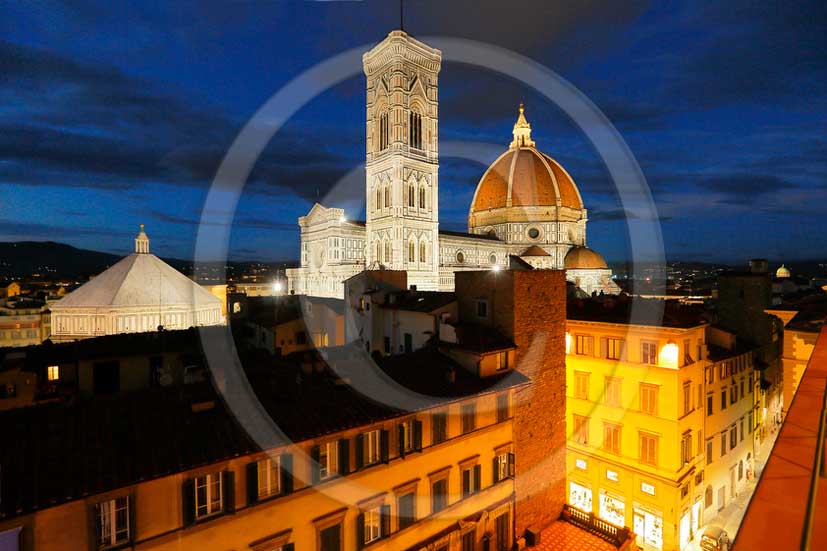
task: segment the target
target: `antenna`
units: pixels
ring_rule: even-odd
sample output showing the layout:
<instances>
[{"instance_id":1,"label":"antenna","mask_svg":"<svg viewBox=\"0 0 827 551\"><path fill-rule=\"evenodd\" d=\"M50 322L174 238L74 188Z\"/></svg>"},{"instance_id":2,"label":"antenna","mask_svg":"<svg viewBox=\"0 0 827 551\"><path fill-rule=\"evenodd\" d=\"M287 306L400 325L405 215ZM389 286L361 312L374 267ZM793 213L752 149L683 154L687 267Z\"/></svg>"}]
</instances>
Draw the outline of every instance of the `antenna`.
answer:
<instances>
[{"instance_id":1,"label":"antenna","mask_svg":"<svg viewBox=\"0 0 827 551\"><path fill-rule=\"evenodd\" d=\"M404 23L403 14L404 0L400 0L400 30L404 30Z\"/></svg>"}]
</instances>

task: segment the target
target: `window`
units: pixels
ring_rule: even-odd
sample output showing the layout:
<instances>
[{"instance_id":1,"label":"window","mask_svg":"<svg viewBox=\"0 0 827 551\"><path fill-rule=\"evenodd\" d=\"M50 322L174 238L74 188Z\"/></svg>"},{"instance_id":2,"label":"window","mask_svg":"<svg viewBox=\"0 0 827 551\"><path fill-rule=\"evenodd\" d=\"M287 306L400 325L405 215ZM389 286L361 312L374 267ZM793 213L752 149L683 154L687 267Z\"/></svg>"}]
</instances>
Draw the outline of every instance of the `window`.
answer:
<instances>
[{"instance_id":1,"label":"window","mask_svg":"<svg viewBox=\"0 0 827 551\"><path fill-rule=\"evenodd\" d=\"M97 532L97 540L99 548L105 548L129 541L130 537L129 514L129 498L124 496L102 502L95 505L95 524Z\"/></svg>"},{"instance_id":2,"label":"window","mask_svg":"<svg viewBox=\"0 0 827 551\"><path fill-rule=\"evenodd\" d=\"M378 506L364 511L362 523L363 529L363 535L362 542L365 544L378 540L382 535L382 506Z\"/></svg>"},{"instance_id":3,"label":"window","mask_svg":"<svg viewBox=\"0 0 827 551\"><path fill-rule=\"evenodd\" d=\"M683 384L683 414L685 415L692 411L692 400L691 385L691 381L688 381Z\"/></svg>"},{"instance_id":4,"label":"window","mask_svg":"<svg viewBox=\"0 0 827 551\"><path fill-rule=\"evenodd\" d=\"M743 399L745 395L745 383L743 377L740 381L740 395L741 399Z\"/></svg>"},{"instance_id":5,"label":"window","mask_svg":"<svg viewBox=\"0 0 827 551\"><path fill-rule=\"evenodd\" d=\"M51 365L53 366L48 366L47 371L47 381L55 381L59 380L59 366L55 365Z\"/></svg>"},{"instance_id":6,"label":"window","mask_svg":"<svg viewBox=\"0 0 827 551\"><path fill-rule=\"evenodd\" d=\"M655 365L657 364L657 342L642 342L642 347L641 362L646 364Z\"/></svg>"},{"instance_id":7,"label":"window","mask_svg":"<svg viewBox=\"0 0 827 551\"><path fill-rule=\"evenodd\" d=\"M754 427L753 422L753 412L749 410L748 415L748 428L750 433L752 433Z\"/></svg>"},{"instance_id":8,"label":"window","mask_svg":"<svg viewBox=\"0 0 827 551\"><path fill-rule=\"evenodd\" d=\"M409 115L409 142L411 147L418 149L422 149L421 122L421 114L412 111Z\"/></svg>"},{"instance_id":9,"label":"window","mask_svg":"<svg viewBox=\"0 0 827 551\"><path fill-rule=\"evenodd\" d=\"M465 434L473 431L476 427L475 422L476 406L475 402L461 405L461 415L462 433Z\"/></svg>"},{"instance_id":10,"label":"window","mask_svg":"<svg viewBox=\"0 0 827 551\"><path fill-rule=\"evenodd\" d=\"M477 317L482 318L488 318L488 304L487 300L477 300L476 303Z\"/></svg>"},{"instance_id":11,"label":"window","mask_svg":"<svg viewBox=\"0 0 827 551\"><path fill-rule=\"evenodd\" d=\"M319 531L319 547L320 551L341 551L342 547L342 528L341 524L336 524L336 525L325 528Z\"/></svg>"},{"instance_id":12,"label":"window","mask_svg":"<svg viewBox=\"0 0 827 551\"><path fill-rule=\"evenodd\" d=\"M497 422L503 422L510 418L509 403L509 396L506 392L497 396Z\"/></svg>"},{"instance_id":13,"label":"window","mask_svg":"<svg viewBox=\"0 0 827 551\"><path fill-rule=\"evenodd\" d=\"M384 242L384 261L390 263L392 260L391 250L391 246L389 241Z\"/></svg>"},{"instance_id":14,"label":"window","mask_svg":"<svg viewBox=\"0 0 827 551\"><path fill-rule=\"evenodd\" d=\"M575 371L575 398L582 399L589 400L589 372L579 372Z\"/></svg>"},{"instance_id":15,"label":"window","mask_svg":"<svg viewBox=\"0 0 827 551\"><path fill-rule=\"evenodd\" d=\"M380 115L379 144L379 149L383 150L387 149L389 140L388 137L388 113L384 113Z\"/></svg>"},{"instance_id":16,"label":"window","mask_svg":"<svg viewBox=\"0 0 827 551\"><path fill-rule=\"evenodd\" d=\"M731 385L730 388L730 403L733 404L737 402L737 397L738 389L736 385Z\"/></svg>"},{"instance_id":17,"label":"window","mask_svg":"<svg viewBox=\"0 0 827 551\"><path fill-rule=\"evenodd\" d=\"M398 527L400 531L415 523L415 494L410 492L399 496L398 501Z\"/></svg>"},{"instance_id":18,"label":"window","mask_svg":"<svg viewBox=\"0 0 827 551\"><path fill-rule=\"evenodd\" d=\"M691 355L690 346L690 341L691 340L687 339L683 341L684 355L684 365L691 365L694 361Z\"/></svg>"},{"instance_id":19,"label":"window","mask_svg":"<svg viewBox=\"0 0 827 551\"><path fill-rule=\"evenodd\" d=\"M409 256L408 260L412 263L416 261L415 254L415 245L413 241L409 242Z\"/></svg>"},{"instance_id":20,"label":"window","mask_svg":"<svg viewBox=\"0 0 827 551\"><path fill-rule=\"evenodd\" d=\"M507 512L502 514L495 519L496 549L496 551L508 551L510 548L508 534L509 536L509 516Z\"/></svg>"},{"instance_id":21,"label":"window","mask_svg":"<svg viewBox=\"0 0 827 551\"><path fill-rule=\"evenodd\" d=\"M532 239L537 239L539 236L539 230L536 228L530 228L528 231L528 236Z\"/></svg>"},{"instance_id":22,"label":"window","mask_svg":"<svg viewBox=\"0 0 827 551\"><path fill-rule=\"evenodd\" d=\"M403 456L408 453L415 451L417 448L421 448L421 424L415 419L411 419L399 424L398 434L399 440L398 444L399 448L399 455ZM419 440L419 444L417 444L417 440Z\"/></svg>"},{"instance_id":23,"label":"window","mask_svg":"<svg viewBox=\"0 0 827 551\"><path fill-rule=\"evenodd\" d=\"M681 442L681 460L683 466L691 462L693 456L692 451L692 440L691 431L687 431L687 432L683 434Z\"/></svg>"},{"instance_id":24,"label":"window","mask_svg":"<svg viewBox=\"0 0 827 551\"><path fill-rule=\"evenodd\" d=\"M425 209L426 207L426 192L425 187L420 187L419 192L419 208L421 209Z\"/></svg>"},{"instance_id":25,"label":"window","mask_svg":"<svg viewBox=\"0 0 827 551\"><path fill-rule=\"evenodd\" d=\"M508 355L509 355L508 351L504 351L506 352L501 352L497 354L497 364L496 371L503 371L508 369L509 367Z\"/></svg>"},{"instance_id":26,"label":"window","mask_svg":"<svg viewBox=\"0 0 827 551\"><path fill-rule=\"evenodd\" d=\"M726 409L727 403L727 393L725 389L721 391L721 409L722 411Z\"/></svg>"},{"instance_id":27,"label":"window","mask_svg":"<svg viewBox=\"0 0 827 551\"><path fill-rule=\"evenodd\" d=\"M681 498L685 498L689 493L689 488L690 486L688 482L682 486L681 489Z\"/></svg>"},{"instance_id":28,"label":"window","mask_svg":"<svg viewBox=\"0 0 827 551\"><path fill-rule=\"evenodd\" d=\"M613 423L604 422L604 437L603 446L604 450L617 454L621 453L620 452L621 426Z\"/></svg>"},{"instance_id":29,"label":"window","mask_svg":"<svg viewBox=\"0 0 827 551\"><path fill-rule=\"evenodd\" d=\"M710 439L706 441L706 464L708 465L712 463L713 453L713 441L714 440Z\"/></svg>"},{"instance_id":30,"label":"window","mask_svg":"<svg viewBox=\"0 0 827 551\"><path fill-rule=\"evenodd\" d=\"M730 449L734 449L737 445L738 441L737 436L737 428L734 424L730 429Z\"/></svg>"},{"instance_id":31,"label":"window","mask_svg":"<svg viewBox=\"0 0 827 551\"><path fill-rule=\"evenodd\" d=\"M472 465L461 470L462 484L462 497L465 498L476 493L480 490L481 469L480 465Z\"/></svg>"},{"instance_id":32,"label":"window","mask_svg":"<svg viewBox=\"0 0 827 551\"><path fill-rule=\"evenodd\" d=\"M705 500L704 502L705 508L711 507L713 504L713 490L711 486L708 486L705 491Z\"/></svg>"},{"instance_id":33,"label":"window","mask_svg":"<svg viewBox=\"0 0 827 551\"><path fill-rule=\"evenodd\" d=\"M383 340L384 344L384 351L387 355L391 353L391 341L390 337L386 336L385 336Z\"/></svg>"},{"instance_id":34,"label":"window","mask_svg":"<svg viewBox=\"0 0 827 551\"><path fill-rule=\"evenodd\" d=\"M474 529L462 535L461 551L475 551L475 534Z\"/></svg>"},{"instance_id":35,"label":"window","mask_svg":"<svg viewBox=\"0 0 827 551\"><path fill-rule=\"evenodd\" d=\"M658 437L650 434L641 432L640 435L640 462L652 465L657 465Z\"/></svg>"},{"instance_id":36,"label":"window","mask_svg":"<svg viewBox=\"0 0 827 551\"><path fill-rule=\"evenodd\" d=\"M721 436L721 457L725 456L727 448L727 433L722 431Z\"/></svg>"},{"instance_id":37,"label":"window","mask_svg":"<svg viewBox=\"0 0 827 551\"><path fill-rule=\"evenodd\" d=\"M706 380L707 384L713 384L714 382L714 367L707 367L705 368L706 374Z\"/></svg>"},{"instance_id":38,"label":"window","mask_svg":"<svg viewBox=\"0 0 827 551\"><path fill-rule=\"evenodd\" d=\"M593 337L588 335L576 335L575 344L575 353L579 355L593 355Z\"/></svg>"},{"instance_id":39,"label":"window","mask_svg":"<svg viewBox=\"0 0 827 551\"><path fill-rule=\"evenodd\" d=\"M606 357L609 359L620 360L622 356L622 352L624 344L623 339L609 338L607 340L607 353Z\"/></svg>"},{"instance_id":40,"label":"window","mask_svg":"<svg viewBox=\"0 0 827 551\"><path fill-rule=\"evenodd\" d=\"M218 472L195 478L195 505L196 519L202 518L222 512L223 508L222 481L222 473Z\"/></svg>"},{"instance_id":41,"label":"window","mask_svg":"<svg viewBox=\"0 0 827 551\"><path fill-rule=\"evenodd\" d=\"M605 382L605 404L612 406L621 406L621 379L614 377L606 377Z\"/></svg>"},{"instance_id":42,"label":"window","mask_svg":"<svg viewBox=\"0 0 827 551\"><path fill-rule=\"evenodd\" d=\"M739 421L740 441L743 441L744 437L744 420L742 417Z\"/></svg>"},{"instance_id":43,"label":"window","mask_svg":"<svg viewBox=\"0 0 827 551\"><path fill-rule=\"evenodd\" d=\"M426 251L426 242L422 241L419 246L419 260L422 264L423 263L427 262Z\"/></svg>"},{"instance_id":44,"label":"window","mask_svg":"<svg viewBox=\"0 0 827 551\"><path fill-rule=\"evenodd\" d=\"M431 418L432 445L438 444L447 440L447 415L443 411L438 413L432 413Z\"/></svg>"},{"instance_id":45,"label":"window","mask_svg":"<svg viewBox=\"0 0 827 551\"><path fill-rule=\"evenodd\" d=\"M457 263L461 264L464 263L464 253L461 251L460 251L456 253L456 259Z\"/></svg>"},{"instance_id":46,"label":"window","mask_svg":"<svg viewBox=\"0 0 827 551\"><path fill-rule=\"evenodd\" d=\"M369 465L374 464L380 461L380 446L381 432L379 429L363 433L363 457L364 465Z\"/></svg>"},{"instance_id":47,"label":"window","mask_svg":"<svg viewBox=\"0 0 827 551\"><path fill-rule=\"evenodd\" d=\"M712 393L709 393L707 396L706 412L707 416L712 416L713 414L713 406L714 398Z\"/></svg>"},{"instance_id":48,"label":"window","mask_svg":"<svg viewBox=\"0 0 827 551\"><path fill-rule=\"evenodd\" d=\"M317 460L318 466L318 476L319 480L324 480L337 473L336 463L338 447L338 443L333 441L318 445L318 456Z\"/></svg>"},{"instance_id":49,"label":"window","mask_svg":"<svg viewBox=\"0 0 827 551\"><path fill-rule=\"evenodd\" d=\"M658 397L659 387L656 385L641 383L640 386L640 408L643 413L653 415L657 415L658 411Z\"/></svg>"},{"instance_id":50,"label":"window","mask_svg":"<svg viewBox=\"0 0 827 551\"><path fill-rule=\"evenodd\" d=\"M386 186L384 190L384 207L387 208L391 206L391 200L390 187Z\"/></svg>"},{"instance_id":51,"label":"window","mask_svg":"<svg viewBox=\"0 0 827 551\"><path fill-rule=\"evenodd\" d=\"M274 458L267 458L257 462L257 473L258 487L257 494L259 499L279 494L281 490L280 485L280 457Z\"/></svg>"},{"instance_id":52,"label":"window","mask_svg":"<svg viewBox=\"0 0 827 551\"><path fill-rule=\"evenodd\" d=\"M448 482L447 478L441 478L443 479L432 481L432 493L431 497L432 505L432 512L436 513L442 510L447 506L448 494Z\"/></svg>"},{"instance_id":53,"label":"window","mask_svg":"<svg viewBox=\"0 0 827 551\"><path fill-rule=\"evenodd\" d=\"M507 478L514 476L514 453L503 452L495 456L493 464L493 477L494 483L496 483Z\"/></svg>"},{"instance_id":54,"label":"window","mask_svg":"<svg viewBox=\"0 0 827 551\"><path fill-rule=\"evenodd\" d=\"M573 414L573 420L574 430L573 435L576 442L583 445L588 445L588 417Z\"/></svg>"}]
</instances>

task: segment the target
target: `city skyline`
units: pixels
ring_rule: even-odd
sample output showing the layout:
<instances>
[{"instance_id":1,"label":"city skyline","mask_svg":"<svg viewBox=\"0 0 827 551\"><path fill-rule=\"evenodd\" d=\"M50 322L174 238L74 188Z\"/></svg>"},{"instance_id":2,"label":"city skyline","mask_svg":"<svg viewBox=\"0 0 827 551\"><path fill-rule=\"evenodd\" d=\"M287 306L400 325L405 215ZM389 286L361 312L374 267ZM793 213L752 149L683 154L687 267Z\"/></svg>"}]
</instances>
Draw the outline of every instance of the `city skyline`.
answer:
<instances>
[{"instance_id":1,"label":"city skyline","mask_svg":"<svg viewBox=\"0 0 827 551\"><path fill-rule=\"evenodd\" d=\"M172 13L138 8L11 6L3 24L2 60L10 76L0 90L11 106L1 115L0 174L9 208L0 219L0 240L58 240L84 248L123 253L138 223L146 223L160 255L190 259L201 206L218 162L245 121L288 80L342 50L377 41L399 25L396 3L327 3L228 6L182 6ZM438 9L425 2L406 5L405 29L415 36L455 35L502 46L539 61L573 83L602 109L623 135L648 179L661 219L667 258L741 264L754 255L789 260L817 257L827 249L827 223L818 214L826 196L824 142L819 133L827 117L827 93L820 87L826 68L817 11L799 6L741 7L716 14L714 8L624 6L625 13L606 13L593 5L565 9L530 6L494 17L494 3L469 16L458 6ZM440 141L480 143L494 151L484 164L442 156L440 207L441 229L464 230L470 197L486 165L508 143L517 103L525 101L538 145L566 166L583 194L591 225L588 242L611 261L627 259L626 220L604 168L582 134L550 103L526 88L489 72L448 62L441 72ZM299 233L295 220L347 173L357 199L364 203L361 165L364 161L364 78L361 74L326 92L299 111L265 149L245 189L233 227L231 259L292 260L297 256ZM351 201L347 216L363 218Z\"/></svg>"}]
</instances>

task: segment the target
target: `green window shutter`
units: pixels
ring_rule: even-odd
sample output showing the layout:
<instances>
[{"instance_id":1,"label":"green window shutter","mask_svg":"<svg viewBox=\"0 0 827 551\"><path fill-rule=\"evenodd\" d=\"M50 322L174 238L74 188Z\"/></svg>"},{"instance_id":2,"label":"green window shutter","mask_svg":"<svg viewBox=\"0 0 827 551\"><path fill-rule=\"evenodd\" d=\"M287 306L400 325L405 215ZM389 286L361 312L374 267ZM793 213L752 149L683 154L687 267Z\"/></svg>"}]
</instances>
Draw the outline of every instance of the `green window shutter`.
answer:
<instances>
[{"instance_id":1,"label":"green window shutter","mask_svg":"<svg viewBox=\"0 0 827 551\"><path fill-rule=\"evenodd\" d=\"M192 525L195 521L195 484L194 479L189 479L184 481L182 488L182 517L184 526Z\"/></svg>"},{"instance_id":2,"label":"green window shutter","mask_svg":"<svg viewBox=\"0 0 827 551\"><path fill-rule=\"evenodd\" d=\"M343 438L338 441L338 470L340 475L347 475L350 471L350 451L349 440Z\"/></svg>"},{"instance_id":3,"label":"green window shutter","mask_svg":"<svg viewBox=\"0 0 827 551\"><path fill-rule=\"evenodd\" d=\"M389 463L389 434L387 430L381 430L380 433L380 452L381 462L385 463Z\"/></svg>"},{"instance_id":4,"label":"green window shutter","mask_svg":"<svg viewBox=\"0 0 827 551\"><path fill-rule=\"evenodd\" d=\"M255 503L258 499L258 469L257 462L251 462L246 465L246 477L247 503L250 504Z\"/></svg>"},{"instance_id":5,"label":"green window shutter","mask_svg":"<svg viewBox=\"0 0 827 551\"><path fill-rule=\"evenodd\" d=\"M390 505L381 505L380 512L381 526L381 537L386 537L390 535L391 531L390 526L391 526Z\"/></svg>"},{"instance_id":6,"label":"green window shutter","mask_svg":"<svg viewBox=\"0 0 827 551\"><path fill-rule=\"evenodd\" d=\"M292 493L294 488L293 465L293 458L292 454L284 454L280 457L281 481L282 494L287 494Z\"/></svg>"},{"instance_id":7,"label":"green window shutter","mask_svg":"<svg viewBox=\"0 0 827 551\"><path fill-rule=\"evenodd\" d=\"M398 424L398 453L399 457L405 457L404 434L404 424Z\"/></svg>"},{"instance_id":8,"label":"green window shutter","mask_svg":"<svg viewBox=\"0 0 827 551\"><path fill-rule=\"evenodd\" d=\"M355 469L358 470L362 468L364 463L363 459L364 447L364 438L363 434L357 434L355 441Z\"/></svg>"},{"instance_id":9,"label":"green window shutter","mask_svg":"<svg viewBox=\"0 0 827 551\"><path fill-rule=\"evenodd\" d=\"M474 483L474 491L476 492L481 489L481 465L475 465L473 469Z\"/></svg>"},{"instance_id":10,"label":"green window shutter","mask_svg":"<svg viewBox=\"0 0 827 551\"><path fill-rule=\"evenodd\" d=\"M224 510L225 513L231 514L235 512L235 473L229 470L221 472L222 480L222 486Z\"/></svg>"},{"instance_id":11,"label":"green window shutter","mask_svg":"<svg viewBox=\"0 0 827 551\"><path fill-rule=\"evenodd\" d=\"M494 484L497 484L499 481L498 457L496 455L493 459L492 463L493 481Z\"/></svg>"},{"instance_id":12,"label":"green window shutter","mask_svg":"<svg viewBox=\"0 0 827 551\"><path fill-rule=\"evenodd\" d=\"M357 517L356 522L356 537L357 535L356 548L361 550L364 546L365 540L365 535L364 528L365 530L364 521L364 514L360 513Z\"/></svg>"},{"instance_id":13,"label":"green window shutter","mask_svg":"<svg viewBox=\"0 0 827 551\"><path fill-rule=\"evenodd\" d=\"M320 455L320 446L313 446L311 449L311 480L312 484L318 484L320 480L320 467L319 463Z\"/></svg>"},{"instance_id":14,"label":"green window shutter","mask_svg":"<svg viewBox=\"0 0 827 551\"><path fill-rule=\"evenodd\" d=\"M508 456L508 472L510 477L514 477L515 475L515 454L513 453L509 453Z\"/></svg>"}]
</instances>

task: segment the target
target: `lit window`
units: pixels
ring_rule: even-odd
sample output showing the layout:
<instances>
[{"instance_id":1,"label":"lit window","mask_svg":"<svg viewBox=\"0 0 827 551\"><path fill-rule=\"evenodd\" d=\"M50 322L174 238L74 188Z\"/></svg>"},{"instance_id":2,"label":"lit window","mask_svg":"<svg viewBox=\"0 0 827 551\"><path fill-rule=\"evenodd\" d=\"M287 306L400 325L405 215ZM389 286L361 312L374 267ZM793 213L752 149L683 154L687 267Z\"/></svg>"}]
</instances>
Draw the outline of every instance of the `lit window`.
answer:
<instances>
[{"instance_id":1,"label":"lit window","mask_svg":"<svg viewBox=\"0 0 827 551\"><path fill-rule=\"evenodd\" d=\"M509 367L508 355L510 354L506 351L497 354L497 366L496 370L499 371L507 370Z\"/></svg>"},{"instance_id":2,"label":"lit window","mask_svg":"<svg viewBox=\"0 0 827 551\"><path fill-rule=\"evenodd\" d=\"M496 483L510 477L514 477L514 454L512 453L505 452L496 456L494 462L494 482Z\"/></svg>"},{"instance_id":3,"label":"lit window","mask_svg":"<svg viewBox=\"0 0 827 551\"><path fill-rule=\"evenodd\" d=\"M363 434L363 449L364 465L370 465L379 462L380 458L380 430L369 431Z\"/></svg>"},{"instance_id":4,"label":"lit window","mask_svg":"<svg viewBox=\"0 0 827 551\"><path fill-rule=\"evenodd\" d=\"M221 512L223 508L222 489L222 477L220 472L204 475L195 479L195 498L196 518L198 519Z\"/></svg>"},{"instance_id":5,"label":"lit window","mask_svg":"<svg viewBox=\"0 0 827 551\"><path fill-rule=\"evenodd\" d=\"M48 381L55 381L59 380L59 366L55 365L51 365L53 366L48 366L47 377Z\"/></svg>"},{"instance_id":6,"label":"lit window","mask_svg":"<svg viewBox=\"0 0 827 551\"><path fill-rule=\"evenodd\" d=\"M588 335L576 335L576 339L575 341L576 345L575 349L575 353L579 355L593 355L593 337Z\"/></svg>"},{"instance_id":7,"label":"lit window","mask_svg":"<svg viewBox=\"0 0 827 551\"><path fill-rule=\"evenodd\" d=\"M378 506L377 507L367 510L363 514L363 543L366 544L378 540L382 535L381 531L382 523L382 508Z\"/></svg>"},{"instance_id":8,"label":"lit window","mask_svg":"<svg viewBox=\"0 0 827 551\"><path fill-rule=\"evenodd\" d=\"M128 541L130 537L129 514L129 497L117 497L117 498L102 502L95 505L95 511L97 536L98 548L104 548L123 543Z\"/></svg>"},{"instance_id":9,"label":"lit window","mask_svg":"<svg viewBox=\"0 0 827 551\"><path fill-rule=\"evenodd\" d=\"M607 338L607 346L606 355L607 359L620 360L623 355L624 341L621 339L611 338Z\"/></svg>"},{"instance_id":10,"label":"lit window","mask_svg":"<svg viewBox=\"0 0 827 551\"><path fill-rule=\"evenodd\" d=\"M260 499L280 493L280 457L274 458L267 458L257 462L258 496Z\"/></svg>"},{"instance_id":11,"label":"lit window","mask_svg":"<svg viewBox=\"0 0 827 551\"><path fill-rule=\"evenodd\" d=\"M604 433L603 448L607 451L617 454L619 454L621 449L621 426L613 423L604 422Z\"/></svg>"},{"instance_id":12,"label":"lit window","mask_svg":"<svg viewBox=\"0 0 827 551\"><path fill-rule=\"evenodd\" d=\"M683 434L681 442L681 461L683 465L689 464L691 461L693 456L692 451L692 440L691 431L687 431L687 432Z\"/></svg>"},{"instance_id":13,"label":"lit window","mask_svg":"<svg viewBox=\"0 0 827 551\"><path fill-rule=\"evenodd\" d=\"M324 480L337 473L336 463L337 455L337 442L328 442L318 447L318 477L320 480Z\"/></svg>"},{"instance_id":14,"label":"lit window","mask_svg":"<svg viewBox=\"0 0 827 551\"><path fill-rule=\"evenodd\" d=\"M622 380L620 378L612 377L605 377L605 404L612 406L621 406L621 384Z\"/></svg>"}]
</instances>

